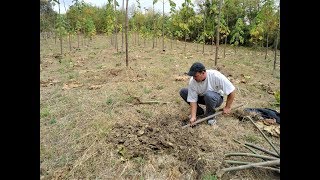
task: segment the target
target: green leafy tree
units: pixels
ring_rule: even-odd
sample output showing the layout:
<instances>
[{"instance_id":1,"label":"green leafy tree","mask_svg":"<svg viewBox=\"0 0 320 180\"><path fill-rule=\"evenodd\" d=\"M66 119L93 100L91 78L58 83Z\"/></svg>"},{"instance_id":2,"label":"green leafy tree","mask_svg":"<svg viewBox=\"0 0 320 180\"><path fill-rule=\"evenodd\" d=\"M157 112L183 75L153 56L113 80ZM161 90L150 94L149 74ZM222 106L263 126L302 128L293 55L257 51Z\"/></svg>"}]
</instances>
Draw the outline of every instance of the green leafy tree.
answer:
<instances>
[{"instance_id":1,"label":"green leafy tree","mask_svg":"<svg viewBox=\"0 0 320 180\"><path fill-rule=\"evenodd\" d=\"M230 42L234 47L235 45L235 53L236 51L236 46L240 45L238 44L242 44L244 43L244 39L243 34L244 36L244 32L243 30L245 25L244 24L243 20L240 18L239 18L236 23L235 27L231 33L231 37L232 35Z\"/></svg>"},{"instance_id":2,"label":"green leafy tree","mask_svg":"<svg viewBox=\"0 0 320 180\"><path fill-rule=\"evenodd\" d=\"M126 7L125 22L125 35L126 51L126 67L128 67L128 0L126 0Z\"/></svg>"},{"instance_id":3,"label":"green leafy tree","mask_svg":"<svg viewBox=\"0 0 320 180\"><path fill-rule=\"evenodd\" d=\"M115 0L114 1L114 22L115 26L113 27L115 27L114 31L115 43L115 47L118 53L118 42L117 37L118 31L117 27L118 29L118 24L117 20L118 22L117 13L116 7L119 6L118 2Z\"/></svg>"},{"instance_id":4,"label":"green leafy tree","mask_svg":"<svg viewBox=\"0 0 320 180\"><path fill-rule=\"evenodd\" d=\"M49 35L50 32L54 31L55 27L55 21L57 17L57 14L53 9L54 2L50 1L40 0L40 33L43 33L44 38L46 39Z\"/></svg>"},{"instance_id":5,"label":"green leafy tree","mask_svg":"<svg viewBox=\"0 0 320 180\"><path fill-rule=\"evenodd\" d=\"M108 36L112 34L114 28L113 13L113 9L111 3L108 3L106 6L106 12L104 20L105 26L104 33Z\"/></svg>"},{"instance_id":6,"label":"green leafy tree","mask_svg":"<svg viewBox=\"0 0 320 180\"><path fill-rule=\"evenodd\" d=\"M220 26L221 12L222 4L222 0L220 0L219 5L219 12L218 19L217 30L216 37L217 35L216 40L217 41L216 44L215 61L215 67L217 64L218 54L219 46L219 42L220 36L219 38L220 32Z\"/></svg>"},{"instance_id":7,"label":"green leafy tree","mask_svg":"<svg viewBox=\"0 0 320 180\"><path fill-rule=\"evenodd\" d=\"M256 47L257 47L259 43L263 41L263 36L264 30L261 23L257 24L253 24L251 29L250 32L250 37L249 42L251 42L255 48Z\"/></svg>"},{"instance_id":8,"label":"green leafy tree","mask_svg":"<svg viewBox=\"0 0 320 180\"><path fill-rule=\"evenodd\" d=\"M194 6L191 0L185 0L184 4L183 2L182 4L182 8L179 13L181 20L180 18L179 25L180 31L182 31L184 35L184 39L185 43L184 50L186 53L186 42L189 37L191 31L190 30L190 26L192 26L194 22L192 17L196 16L193 8Z\"/></svg>"},{"instance_id":9,"label":"green leafy tree","mask_svg":"<svg viewBox=\"0 0 320 180\"><path fill-rule=\"evenodd\" d=\"M278 25L277 21L277 17L274 5L274 1L272 0L266 0L266 1L263 5L261 10L258 14L257 18L262 24L263 29L265 30L266 40L266 47L265 60L267 57L268 48L269 42L269 35L271 35L277 29Z\"/></svg>"},{"instance_id":10,"label":"green leafy tree","mask_svg":"<svg viewBox=\"0 0 320 180\"><path fill-rule=\"evenodd\" d=\"M94 36L96 35L96 30L95 25L93 21L90 17L89 17L85 19L84 28L85 37L89 38L91 41L93 37Z\"/></svg>"},{"instance_id":11,"label":"green leafy tree","mask_svg":"<svg viewBox=\"0 0 320 180\"><path fill-rule=\"evenodd\" d=\"M155 16L156 18L154 11L154 5L159 1L157 0L153 0L153 11L152 9L153 15L153 32L154 30L153 37L153 47L152 48L156 47L155 46L155 39L156 29Z\"/></svg>"}]
</instances>

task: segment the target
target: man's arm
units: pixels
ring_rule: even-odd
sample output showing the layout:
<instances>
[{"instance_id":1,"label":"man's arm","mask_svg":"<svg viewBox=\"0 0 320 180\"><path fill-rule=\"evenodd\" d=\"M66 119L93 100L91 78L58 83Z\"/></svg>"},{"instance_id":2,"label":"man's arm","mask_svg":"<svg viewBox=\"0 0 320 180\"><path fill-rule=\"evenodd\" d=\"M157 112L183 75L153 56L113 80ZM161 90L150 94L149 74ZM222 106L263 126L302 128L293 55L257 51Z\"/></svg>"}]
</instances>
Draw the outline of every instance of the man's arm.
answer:
<instances>
[{"instance_id":1,"label":"man's arm","mask_svg":"<svg viewBox=\"0 0 320 180\"><path fill-rule=\"evenodd\" d=\"M192 126L193 124L196 120L196 116L197 106L197 102L190 102L191 110L191 115L190 122Z\"/></svg>"},{"instance_id":2,"label":"man's arm","mask_svg":"<svg viewBox=\"0 0 320 180\"><path fill-rule=\"evenodd\" d=\"M224 108L223 109L223 114L229 114L231 110L231 106L235 97L235 89L234 91L230 93L227 97L226 104Z\"/></svg>"}]
</instances>

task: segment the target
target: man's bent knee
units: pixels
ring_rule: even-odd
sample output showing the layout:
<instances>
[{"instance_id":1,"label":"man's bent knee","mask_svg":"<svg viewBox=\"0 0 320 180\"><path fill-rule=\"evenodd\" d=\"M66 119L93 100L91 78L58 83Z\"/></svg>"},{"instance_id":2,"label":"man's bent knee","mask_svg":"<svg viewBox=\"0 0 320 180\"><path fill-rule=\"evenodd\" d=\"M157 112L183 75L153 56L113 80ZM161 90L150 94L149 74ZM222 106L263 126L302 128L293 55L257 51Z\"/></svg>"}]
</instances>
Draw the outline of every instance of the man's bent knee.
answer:
<instances>
[{"instance_id":1,"label":"man's bent knee","mask_svg":"<svg viewBox=\"0 0 320 180\"><path fill-rule=\"evenodd\" d=\"M182 88L179 93L180 93L180 96L183 97L188 94L188 89L186 88Z\"/></svg>"}]
</instances>

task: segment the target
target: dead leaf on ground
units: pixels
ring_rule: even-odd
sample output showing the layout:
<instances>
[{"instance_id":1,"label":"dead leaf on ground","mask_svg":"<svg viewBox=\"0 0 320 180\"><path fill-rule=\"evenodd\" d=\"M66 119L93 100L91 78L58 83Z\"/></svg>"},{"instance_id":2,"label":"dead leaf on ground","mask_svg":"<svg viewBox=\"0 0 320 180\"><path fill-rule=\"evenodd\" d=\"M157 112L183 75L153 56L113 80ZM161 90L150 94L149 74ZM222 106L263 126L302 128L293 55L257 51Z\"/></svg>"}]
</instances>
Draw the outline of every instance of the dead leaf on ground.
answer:
<instances>
[{"instance_id":1,"label":"dead leaf on ground","mask_svg":"<svg viewBox=\"0 0 320 180\"><path fill-rule=\"evenodd\" d=\"M110 74L114 76L118 76L122 70L123 69L110 69L109 74Z\"/></svg>"},{"instance_id":2,"label":"dead leaf on ground","mask_svg":"<svg viewBox=\"0 0 320 180\"><path fill-rule=\"evenodd\" d=\"M72 82L70 83L66 83L64 84L62 89L64 90L68 90L74 88L83 86L84 85L76 82Z\"/></svg>"},{"instance_id":3,"label":"dead leaf on ground","mask_svg":"<svg viewBox=\"0 0 320 180\"><path fill-rule=\"evenodd\" d=\"M271 135L276 137L280 137L280 126L279 124L275 124L267 125L262 121L264 120L260 120L256 122L256 124L258 127L258 128L267 132Z\"/></svg>"},{"instance_id":4,"label":"dead leaf on ground","mask_svg":"<svg viewBox=\"0 0 320 180\"><path fill-rule=\"evenodd\" d=\"M103 86L101 85L91 85L89 88L89 90L92 90L99 89Z\"/></svg>"},{"instance_id":5,"label":"dead leaf on ground","mask_svg":"<svg viewBox=\"0 0 320 180\"><path fill-rule=\"evenodd\" d=\"M275 119L265 119L261 120L265 125L270 125L277 124Z\"/></svg>"},{"instance_id":6,"label":"dead leaf on ground","mask_svg":"<svg viewBox=\"0 0 320 180\"><path fill-rule=\"evenodd\" d=\"M175 79L175 81L186 81L190 79L190 77L188 76L176 76Z\"/></svg>"},{"instance_id":7,"label":"dead leaf on ground","mask_svg":"<svg viewBox=\"0 0 320 180\"><path fill-rule=\"evenodd\" d=\"M128 80L131 82L136 82L136 81L140 82L144 80L144 78L138 78L136 79L132 78Z\"/></svg>"},{"instance_id":8,"label":"dead leaf on ground","mask_svg":"<svg viewBox=\"0 0 320 180\"><path fill-rule=\"evenodd\" d=\"M268 83L267 85L266 85L260 82L257 83L260 85L261 89L267 92L268 93L273 95L274 93L274 92Z\"/></svg>"},{"instance_id":9,"label":"dead leaf on ground","mask_svg":"<svg viewBox=\"0 0 320 180\"><path fill-rule=\"evenodd\" d=\"M51 79L49 78L48 80L44 81L45 80L40 80L40 85L43 87L47 87L49 85L54 85L60 82L60 81L55 79Z\"/></svg>"}]
</instances>

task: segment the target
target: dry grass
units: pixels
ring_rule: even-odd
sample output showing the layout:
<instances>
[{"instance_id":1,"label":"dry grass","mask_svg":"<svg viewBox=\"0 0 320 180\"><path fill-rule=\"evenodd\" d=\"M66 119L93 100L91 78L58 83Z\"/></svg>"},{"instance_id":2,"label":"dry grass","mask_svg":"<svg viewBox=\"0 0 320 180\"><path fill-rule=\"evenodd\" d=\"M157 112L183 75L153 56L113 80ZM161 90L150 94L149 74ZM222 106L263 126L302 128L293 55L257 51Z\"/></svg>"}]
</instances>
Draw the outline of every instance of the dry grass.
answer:
<instances>
[{"instance_id":1,"label":"dry grass","mask_svg":"<svg viewBox=\"0 0 320 180\"><path fill-rule=\"evenodd\" d=\"M255 127L248 121L240 121L232 116L218 116L217 126L209 126L204 123L187 131L196 135L198 143L205 142L210 148L203 152L197 152L196 156L201 163L201 173L198 172L197 167L178 158L175 153L163 150L164 153L150 153L146 156L126 158L119 153L117 146L109 141L109 136L116 123L124 126L128 124L146 124L156 127L157 122L168 120L175 127L189 115L189 108L179 95L179 90L187 85L188 80L182 79L176 80L178 76L182 77L194 61L202 61L208 69L212 68L218 69L229 77L237 88L237 95L234 105L244 103L248 107L269 107L279 111L278 107L270 106L276 101L272 93L279 90L280 79L279 74L279 66L273 76L273 53L269 51L268 60L264 60L264 52L256 52L246 48L238 48L236 54L232 47L226 47L227 56L223 59L223 46L220 46L218 67L214 67L214 57L210 46L206 46L205 54L202 54L202 45L198 46L198 52L195 44L188 43L186 54L183 50L185 44L181 42L174 42L171 50L170 41L166 41L166 52L161 52L162 41L158 41L157 47L152 50L152 42L148 41L145 47L142 42L140 46L130 41L129 67L125 67L125 54L116 52L114 48L110 46L110 40L103 36L97 36L90 42L76 50L77 42L73 42L74 51L69 52L69 44L64 44L64 54L62 58L57 57L60 51L59 41L55 44L53 39L41 40L40 91L40 141L41 179L201 179L215 176L216 170L230 166L223 162L225 154L231 152L247 152L249 151L232 140L235 139L254 143L271 150L270 146ZM250 169L226 173L222 179L280 179L278 175L266 170L256 169ZM149 101L170 102L166 104L139 104L135 103L136 98L142 101ZM280 148L280 138L268 136L276 146Z\"/></svg>"}]
</instances>

